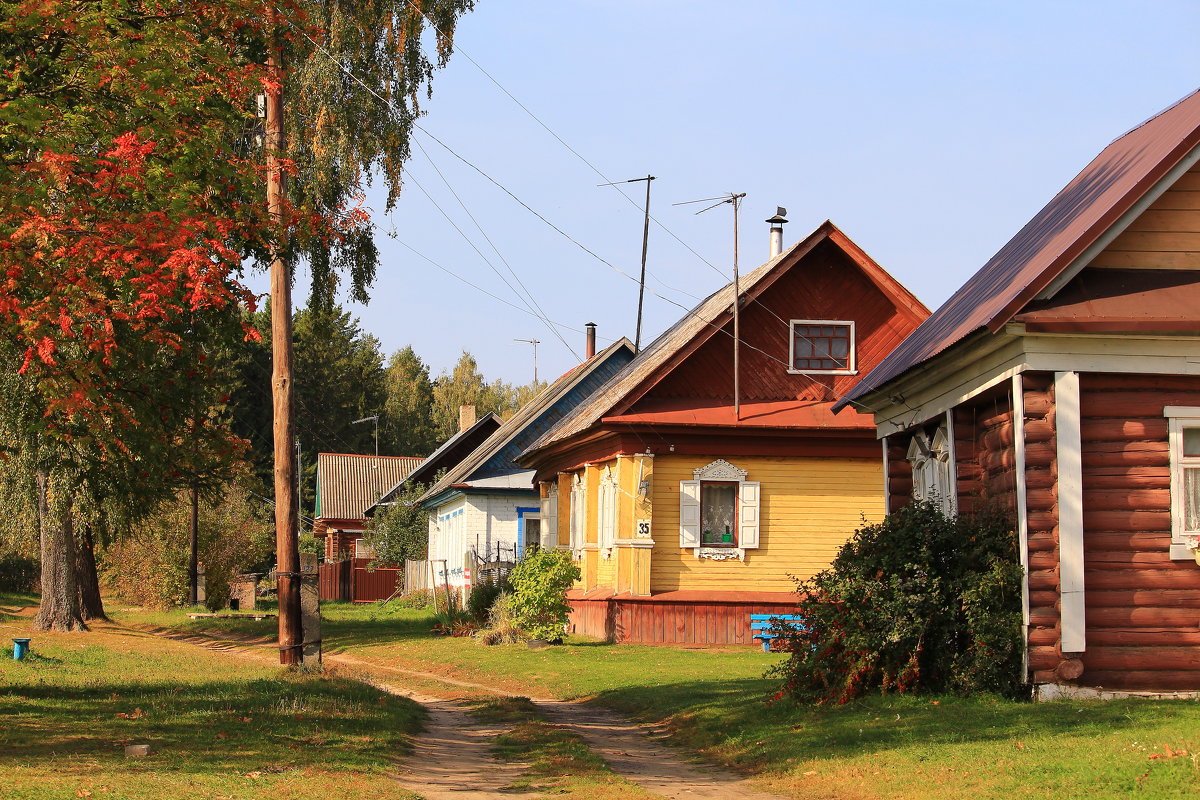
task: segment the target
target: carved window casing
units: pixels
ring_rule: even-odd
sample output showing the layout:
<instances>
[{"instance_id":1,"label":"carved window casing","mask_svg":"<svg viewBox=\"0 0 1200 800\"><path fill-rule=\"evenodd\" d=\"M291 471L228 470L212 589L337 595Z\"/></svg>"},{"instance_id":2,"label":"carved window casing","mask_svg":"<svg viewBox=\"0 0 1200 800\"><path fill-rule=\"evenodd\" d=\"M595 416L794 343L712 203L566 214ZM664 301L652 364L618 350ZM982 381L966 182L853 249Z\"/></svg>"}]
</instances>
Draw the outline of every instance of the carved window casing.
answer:
<instances>
[{"instance_id":1,"label":"carved window casing","mask_svg":"<svg viewBox=\"0 0 1200 800\"><path fill-rule=\"evenodd\" d=\"M759 548L761 499L759 482L745 480L748 473L721 458L693 472L694 480L680 482L680 547L693 550L696 557L717 560L744 560L746 551Z\"/></svg>"},{"instance_id":2,"label":"carved window casing","mask_svg":"<svg viewBox=\"0 0 1200 800\"><path fill-rule=\"evenodd\" d=\"M542 522L541 543L543 548L553 548L557 546L558 540L558 490L557 481L553 481L548 487L547 496L541 499L541 518Z\"/></svg>"},{"instance_id":3,"label":"carved window casing","mask_svg":"<svg viewBox=\"0 0 1200 800\"><path fill-rule=\"evenodd\" d=\"M946 515L953 515L956 510L956 493L954 483L954 468L949 438L945 425L940 425L931 438L919 429L913 436L907 452L907 458L912 468L913 486L913 499L936 503Z\"/></svg>"},{"instance_id":4,"label":"carved window casing","mask_svg":"<svg viewBox=\"0 0 1200 800\"><path fill-rule=\"evenodd\" d=\"M570 494L570 518L569 523L570 545L573 555L576 559L581 559L586 541L586 477L581 477L581 473L575 473L572 477L572 486Z\"/></svg>"},{"instance_id":5,"label":"carved window casing","mask_svg":"<svg viewBox=\"0 0 1200 800\"><path fill-rule=\"evenodd\" d=\"M598 490L598 541L602 558L609 558L616 539L618 508L618 485L616 473L612 470L610 466L606 466L601 474Z\"/></svg>"},{"instance_id":6,"label":"carved window casing","mask_svg":"<svg viewBox=\"0 0 1200 800\"><path fill-rule=\"evenodd\" d=\"M1196 553L1200 545L1200 407L1180 407L1168 406L1163 410L1169 424L1168 432L1170 456L1172 533L1170 551L1171 558L1177 560L1199 558Z\"/></svg>"}]
</instances>

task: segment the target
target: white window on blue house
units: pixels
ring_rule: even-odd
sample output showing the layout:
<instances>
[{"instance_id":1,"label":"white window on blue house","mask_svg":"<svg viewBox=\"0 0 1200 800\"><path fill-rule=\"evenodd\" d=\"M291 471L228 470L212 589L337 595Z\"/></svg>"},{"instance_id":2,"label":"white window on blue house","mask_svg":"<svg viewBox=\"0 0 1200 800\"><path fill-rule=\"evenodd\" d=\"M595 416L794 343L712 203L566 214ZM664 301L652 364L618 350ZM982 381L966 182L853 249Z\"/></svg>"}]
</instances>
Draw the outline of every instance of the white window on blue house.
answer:
<instances>
[{"instance_id":1,"label":"white window on blue house","mask_svg":"<svg viewBox=\"0 0 1200 800\"><path fill-rule=\"evenodd\" d=\"M1168 406L1163 411L1169 422L1168 430L1171 477L1171 507L1172 529L1170 555L1173 560L1200 559L1200 469L1200 407L1188 407Z\"/></svg>"},{"instance_id":2,"label":"white window on blue house","mask_svg":"<svg viewBox=\"0 0 1200 800\"><path fill-rule=\"evenodd\" d=\"M716 560L744 560L746 551L759 548L761 499L759 482L745 480L748 473L721 458L693 472L694 480L680 482L680 548L693 549L695 557Z\"/></svg>"}]
</instances>

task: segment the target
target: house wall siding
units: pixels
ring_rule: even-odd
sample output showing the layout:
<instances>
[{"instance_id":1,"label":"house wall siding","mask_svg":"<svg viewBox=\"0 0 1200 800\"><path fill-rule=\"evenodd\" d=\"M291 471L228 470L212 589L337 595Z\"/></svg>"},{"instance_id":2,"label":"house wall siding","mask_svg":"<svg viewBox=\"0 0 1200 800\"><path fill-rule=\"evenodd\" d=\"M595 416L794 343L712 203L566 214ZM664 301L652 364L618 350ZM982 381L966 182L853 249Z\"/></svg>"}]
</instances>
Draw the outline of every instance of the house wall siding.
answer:
<instances>
[{"instance_id":1,"label":"house wall siding","mask_svg":"<svg viewBox=\"0 0 1200 800\"><path fill-rule=\"evenodd\" d=\"M878 522L883 516L883 500L878 489L882 480L881 459L851 459L735 457L729 459L735 466L748 471L747 480L761 482L761 517L760 548L747 551L745 561L714 561L695 558L693 550L679 548L679 481L693 479L693 471L721 456L706 457L659 455L654 460L653 499L653 550L650 575L651 593L681 590L739 591L752 587L755 591L794 592L795 584L789 575L804 579L827 567L841 545L864 523Z\"/></svg>"},{"instance_id":2,"label":"house wall siding","mask_svg":"<svg viewBox=\"0 0 1200 800\"><path fill-rule=\"evenodd\" d=\"M1100 254L1090 264L1094 267L1164 269L1200 269L1200 165L1181 176L1179 180L1144 212Z\"/></svg>"},{"instance_id":3,"label":"house wall siding","mask_svg":"<svg viewBox=\"0 0 1200 800\"><path fill-rule=\"evenodd\" d=\"M1087 636L1082 683L1107 688L1157 687L1164 688L1200 688L1200 568L1192 561L1171 561L1170 462L1164 405L1200 406L1200 378L1101 374L1081 375L1081 394Z\"/></svg>"}]
</instances>

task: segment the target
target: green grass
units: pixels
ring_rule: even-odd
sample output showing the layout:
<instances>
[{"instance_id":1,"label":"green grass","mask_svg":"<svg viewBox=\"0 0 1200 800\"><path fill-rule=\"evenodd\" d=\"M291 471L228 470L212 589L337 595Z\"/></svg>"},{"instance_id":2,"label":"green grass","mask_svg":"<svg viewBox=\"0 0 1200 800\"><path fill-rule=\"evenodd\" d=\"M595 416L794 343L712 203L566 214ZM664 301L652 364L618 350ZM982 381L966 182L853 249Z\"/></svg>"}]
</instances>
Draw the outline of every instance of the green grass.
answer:
<instances>
[{"instance_id":1,"label":"green grass","mask_svg":"<svg viewBox=\"0 0 1200 800\"><path fill-rule=\"evenodd\" d=\"M1178 798L1200 796L1200 702L1128 701L1033 704L990 698L923 697L871 698L836 708L766 702L779 686L777 680L762 678L764 670L782 657L747 648L712 650L604 644L572 637L564 646L532 651L522 646L484 647L471 640L431 636L429 612L327 603L325 637L328 652L344 652L375 664L421 670L532 696L587 697L647 721L668 723L676 743L717 763L761 776L767 785L785 796L821 798L999 798L1003 797ZM519 729L507 741L515 752L523 747L553 752L558 745L537 727Z\"/></svg>"},{"instance_id":2,"label":"green grass","mask_svg":"<svg viewBox=\"0 0 1200 800\"><path fill-rule=\"evenodd\" d=\"M112 798L210 797L234 798L339 796L352 799L405 796L389 777L394 759L408 750L408 738L419 729L423 713L415 703L346 679L284 672L270 663L242 659L104 624L85 634L28 633L28 622L4 611L20 604L0 595L0 623L7 638L18 630L32 637L32 654L20 663L0 656L0 768L4 774L3 797L36 799L90 796ZM151 744L155 754L146 759L125 759L124 744Z\"/></svg>"}]
</instances>

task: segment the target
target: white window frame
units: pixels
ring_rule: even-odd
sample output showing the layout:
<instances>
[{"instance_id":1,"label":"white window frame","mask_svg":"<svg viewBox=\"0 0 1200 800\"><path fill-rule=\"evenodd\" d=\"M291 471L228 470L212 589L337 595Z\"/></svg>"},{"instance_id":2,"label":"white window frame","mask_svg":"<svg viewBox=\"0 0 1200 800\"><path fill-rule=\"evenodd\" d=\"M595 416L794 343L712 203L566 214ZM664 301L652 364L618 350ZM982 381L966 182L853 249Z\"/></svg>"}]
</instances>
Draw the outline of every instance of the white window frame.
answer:
<instances>
[{"instance_id":1,"label":"white window frame","mask_svg":"<svg viewBox=\"0 0 1200 800\"><path fill-rule=\"evenodd\" d=\"M616 473L607 465L601 475L598 491L598 543L603 558L609 558L616 539L618 508L618 485Z\"/></svg>"},{"instance_id":2,"label":"white window frame","mask_svg":"<svg viewBox=\"0 0 1200 800\"><path fill-rule=\"evenodd\" d=\"M1172 522L1170 556L1171 560L1191 560L1197 557L1194 547L1200 546L1200 524L1195 531L1186 528L1184 469L1200 468L1200 457L1188 457L1183 454L1184 428L1200 428L1200 407L1166 406L1163 413L1168 420L1168 441L1170 463L1171 518Z\"/></svg>"},{"instance_id":3,"label":"white window frame","mask_svg":"<svg viewBox=\"0 0 1200 800\"><path fill-rule=\"evenodd\" d=\"M722 459L718 459L703 467L693 471L693 481L680 481L680 548L692 549L696 558L720 561L731 560L745 561L746 550L758 549L760 542L761 508L761 488L759 482L746 480L747 472ZM705 482L733 482L738 483L736 505L738 529L734 545L703 545L701 541L700 496L701 485Z\"/></svg>"},{"instance_id":4,"label":"white window frame","mask_svg":"<svg viewBox=\"0 0 1200 800\"><path fill-rule=\"evenodd\" d=\"M373 549L366 544L366 538L355 538L354 543L354 559L375 559L376 555Z\"/></svg>"},{"instance_id":5,"label":"white window frame","mask_svg":"<svg viewBox=\"0 0 1200 800\"><path fill-rule=\"evenodd\" d=\"M947 425L940 424L932 437L927 437L921 429L914 432L906 456L912 467L913 496L915 500L936 502L946 516L952 516L956 511L956 486L952 447Z\"/></svg>"},{"instance_id":6,"label":"white window frame","mask_svg":"<svg viewBox=\"0 0 1200 800\"><path fill-rule=\"evenodd\" d=\"M556 478L547 489L547 496L541 500L542 509L541 514L542 523L541 538L541 547L546 548L555 548L558 543L558 512L559 498L557 480Z\"/></svg>"},{"instance_id":7,"label":"white window frame","mask_svg":"<svg viewBox=\"0 0 1200 800\"><path fill-rule=\"evenodd\" d=\"M569 521L570 547L575 558L580 560L586 541L586 509L587 487L586 472L581 473L577 472L572 475L572 486L570 494L570 516Z\"/></svg>"},{"instance_id":8,"label":"white window frame","mask_svg":"<svg viewBox=\"0 0 1200 800\"><path fill-rule=\"evenodd\" d=\"M854 320L834 320L790 319L789 324L789 337L788 346L789 350L788 367L788 374L811 374L852 375L857 374L856 357L857 353L856 338L856 328ZM812 325L845 326L849 327L849 341L850 345L847 362L847 368L832 370L795 369L795 329L796 325Z\"/></svg>"}]
</instances>

